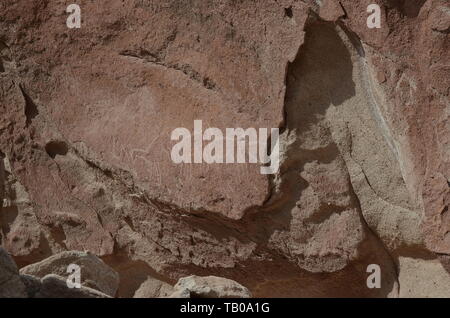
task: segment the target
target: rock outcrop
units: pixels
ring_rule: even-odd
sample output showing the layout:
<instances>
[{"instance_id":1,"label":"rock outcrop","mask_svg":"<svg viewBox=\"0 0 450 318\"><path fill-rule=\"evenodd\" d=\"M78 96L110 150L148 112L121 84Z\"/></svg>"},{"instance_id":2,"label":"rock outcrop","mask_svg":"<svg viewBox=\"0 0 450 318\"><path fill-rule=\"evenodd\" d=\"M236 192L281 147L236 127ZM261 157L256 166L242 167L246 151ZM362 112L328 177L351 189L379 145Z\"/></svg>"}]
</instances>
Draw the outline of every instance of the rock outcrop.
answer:
<instances>
[{"instance_id":1,"label":"rock outcrop","mask_svg":"<svg viewBox=\"0 0 450 318\"><path fill-rule=\"evenodd\" d=\"M0 282L30 286L28 292L37 295L42 283L46 294L61 284L58 278L46 274L65 275L66 258L56 261L69 250L86 250L92 254L74 255L89 274L82 283L113 297L167 297L179 279L193 274L196 287L207 284L197 277L220 276L244 285L254 297L383 297L450 296L448 281L450 274L450 152L449 51L450 6L447 0L315 0L241 1L113 0L82 3L82 28L69 30L63 3L37 0L3 0L0 4L0 241L22 270L42 279L22 278L7 260L0 269ZM251 163L176 164L169 158L174 143L170 133L180 126L192 131L195 120L202 120L203 127L280 128L280 169L275 175L260 174L260 165ZM380 29L367 27L367 6L375 3L381 7ZM381 288L367 288L368 267L374 263L381 268ZM106 281L97 282L98 273L107 275ZM187 289L175 290L185 296ZM22 286L16 296L24 295Z\"/></svg>"}]
</instances>

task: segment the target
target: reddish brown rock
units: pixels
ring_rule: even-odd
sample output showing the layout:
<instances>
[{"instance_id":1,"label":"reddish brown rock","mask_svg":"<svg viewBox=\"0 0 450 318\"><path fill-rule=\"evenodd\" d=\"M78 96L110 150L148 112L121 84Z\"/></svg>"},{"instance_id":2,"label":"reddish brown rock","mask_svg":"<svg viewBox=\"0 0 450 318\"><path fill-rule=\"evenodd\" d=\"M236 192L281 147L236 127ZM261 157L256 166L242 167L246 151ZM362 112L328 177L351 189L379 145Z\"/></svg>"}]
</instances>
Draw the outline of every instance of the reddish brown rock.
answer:
<instances>
[{"instance_id":1,"label":"reddish brown rock","mask_svg":"<svg viewBox=\"0 0 450 318\"><path fill-rule=\"evenodd\" d=\"M64 5L33 0L3 1L0 5L0 108L0 151L6 155L11 167L0 180L7 198L0 219L3 244L22 267L65 250L87 250L101 257L123 276L117 296L131 297L151 279L172 284L188 275L225 276L247 287L254 296L325 297L390 297L419 295L401 288L418 282L413 277L426 280L428 268L447 281L448 267L437 264L436 252L443 260L450 252L448 207L450 188L449 68L449 6L445 0L384 1L270 1L248 2L162 1L99 1L82 5L82 28L68 30ZM204 127L280 127L281 170L274 176L263 176L256 164L174 164L170 158L172 130L181 126L192 130L194 120L202 119ZM367 289L366 269L372 263L382 267L382 289ZM382 6L381 29L367 28L367 6L374 2ZM438 287L440 296L447 296L448 288ZM423 292L433 290L425 282Z\"/></svg>"},{"instance_id":2,"label":"reddish brown rock","mask_svg":"<svg viewBox=\"0 0 450 318\"><path fill-rule=\"evenodd\" d=\"M333 21L333 22L338 20L341 18L345 17L346 14L341 4L336 0L325 0L319 10L319 14L322 19L328 21Z\"/></svg>"}]
</instances>

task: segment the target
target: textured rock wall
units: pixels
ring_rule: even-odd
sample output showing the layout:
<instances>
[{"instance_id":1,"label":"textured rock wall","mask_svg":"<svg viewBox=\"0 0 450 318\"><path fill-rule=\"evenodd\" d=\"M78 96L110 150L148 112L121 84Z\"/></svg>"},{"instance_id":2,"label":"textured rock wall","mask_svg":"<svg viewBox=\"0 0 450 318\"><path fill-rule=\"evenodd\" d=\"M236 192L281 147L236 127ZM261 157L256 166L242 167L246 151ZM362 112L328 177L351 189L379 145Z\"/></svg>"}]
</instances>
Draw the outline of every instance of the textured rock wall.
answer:
<instances>
[{"instance_id":1,"label":"textured rock wall","mask_svg":"<svg viewBox=\"0 0 450 318\"><path fill-rule=\"evenodd\" d=\"M190 275L227 277L247 287L255 297L392 297L439 296L450 297L450 211L450 162L449 47L450 7L446 0L237 1L173 0L97 1L82 4L82 28L68 29L63 1L5 0L0 5L0 150L4 161L0 165L0 200L4 198L0 216L1 242L21 268L65 250L87 250L99 256L120 274L118 296L161 295L151 287L174 285L179 278ZM181 126L192 130L194 119L202 119L204 127L280 127L281 168L275 176L262 175L255 164L207 164L175 165L170 158L172 130ZM368 4L377 2L382 8L381 29L369 29L366 25ZM368 264L381 265L381 289L368 289L366 284Z\"/></svg>"}]
</instances>

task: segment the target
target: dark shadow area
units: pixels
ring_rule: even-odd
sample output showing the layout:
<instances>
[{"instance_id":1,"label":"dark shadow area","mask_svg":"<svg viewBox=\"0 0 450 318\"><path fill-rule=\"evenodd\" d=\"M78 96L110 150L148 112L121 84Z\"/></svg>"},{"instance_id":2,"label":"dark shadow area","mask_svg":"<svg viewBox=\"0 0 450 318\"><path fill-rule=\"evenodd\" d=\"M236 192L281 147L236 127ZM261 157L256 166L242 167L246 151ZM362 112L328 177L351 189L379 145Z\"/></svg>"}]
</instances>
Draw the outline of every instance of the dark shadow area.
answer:
<instances>
[{"instance_id":1,"label":"dark shadow area","mask_svg":"<svg viewBox=\"0 0 450 318\"><path fill-rule=\"evenodd\" d=\"M285 16L291 18L293 18L293 13L292 6L289 7L284 9L285 11Z\"/></svg>"},{"instance_id":2,"label":"dark shadow area","mask_svg":"<svg viewBox=\"0 0 450 318\"><path fill-rule=\"evenodd\" d=\"M423 5L425 4L426 0L385 0L386 4L387 7L396 9L400 12L405 16L409 18L412 18L417 17Z\"/></svg>"},{"instance_id":3,"label":"dark shadow area","mask_svg":"<svg viewBox=\"0 0 450 318\"><path fill-rule=\"evenodd\" d=\"M37 106L30 97L20 85L20 89L24 98L25 102L25 107L24 111L26 118L26 126L28 127L32 122L32 121L39 113Z\"/></svg>"},{"instance_id":4,"label":"dark shadow area","mask_svg":"<svg viewBox=\"0 0 450 318\"><path fill-rule=\"evenodd\" d=\"M1 209L0 222L1 228L4 235L5 236L10 232L10 228L16 219L18 215L18 210L17 206L10 206L8 207L4 207Z\"/></svg>"},{"instance_id":5,"label":"dark shadow area","mask_svg":"<svg viewBox=\"0 0 450 318\"><path fill-rule=\"evenodd\" d=\"M338 107L357 94L353 77L353 63L350 51L339 35L334 23L318 21L311 23L305 30L305 41L295 61L289 65L287 76L285 103L285 125L282 133L289 136L288 140L295 140L287 147L280 169L280 177L276 191L264 207L255 213L246 214L245 223L253 240L270 246L273 236L283 235L286 247L279 246L275 248L284 250L279 256L291 255L289 261L302 267L309 262L290 248L300 244L306 244L314 237L315 227L323 223L333 215L340 214L344 210L360 208L349 179L350 206L337 206L321 201L316 210L310 210L307 217L302 210L308 206L308 197L302 198L303 193L310 185L302 176L306 164L310 163L320 168L319 176L314 174L313 178L335 174L334 165L344 164L339 149L333 140L326 117L327 110L332 106ZM321 277L328 277L324 274L313 274L305 276L303 283L309 280L315 287L314 293L332 295L350 295L359 289L361 293L367 293L372 296L385 297L393 288L392 272L386 274L388 280L380 291L365 291L366 261L383 262L390 257L381 249L375 248L373 256L368 251L378 246L375 237L362 241L368 247L363 249L360 263L356 264L351 263L341 271L343 281L347 280L345 286L356 286L354 291L344 291L342 286L335 286L332 281L321 281ZM364 52L358 39L344 30L358 55L364 58ZM348 179L348 171L341 171L339 178ZM293 224L301 224L293 234ZM347 282L353 275L353 283ZM296 293L302 294L301 288ZM364 221L361 226L366 227Z\"/></svg>"},{"instance_id":6,"label":"dark shadow area","mask_svg":"<svg viewBox=\"0 0 450 318\"><path fill-rule=\"evenodd\" d=\"M275 194L263 210L276 211L275 213L270 213L271 217L266 226L272 227L276 224L283 224L281 228L288 229L292 218L291 211L296 205L301 193L309 185L300 175L305 163L316 161L323 163L329 163L335 160L339 155L339 151L335 143L329 143L320 148L308 149L303 144L306 139L318 142L323 138L323 134L330 135L328 128L323 123L327 109L332 105L338 106L355 95L355 85L352 79L353 65L350 53L337 32L333 23L317 21L309 25L306 29L305 41L296 59L289 67L287 75L287 87L285 99L285 133L295 134L295 142L289 146L280 169L282 180L279 192L283 194L279 196ZM278 225L270 232L280 229Z\"/></svg>"},{"instance_id":7,"label":"dark shadow area","mask_svg":"<svg viewBox=\"0 0 450 318\"><path fill-rule=\"evenodd\" d=\"M353 76L353 61L349 50L339 35L335 24L328 22L314 21L306 28L305 41L295 61L289 65L287 76L285 103L285 119L282 134L294 137L286 150L280 169L278 188L272 188L272 195L263 208L256 208L246 213L244 218L235 224L229 220L230 227L225 226L216 232L214 227L210 228L211 218L197 218L197 223L205 224L202 228L190 221L194 228L201 228L217 238L227 236L260 243L254 255L270 253L273 268L269 269L266 263L263 271L255 270L259 265L257 260L249 261L244 265L231 269L220 269L220 276L228 277L248 285L257 296L270 295L280 297L326 296L355 297L385 297L393 288L392 271L386 270L386 282L382 290L369 290L366 286L366 262L382 263L389 259L383 249L379 249L375 239L371 238L363 241L364 247L357 249L363 254L358 262L351 262L342 270L331 273L314 273L301 269L313 266L318 262L333 262L333 257L326 259L319 258L312 263L298 250L291 250L301 244L307 245L314 236L318 226L335 214L339 214L345 209L358 209L357 201L350 192L350 207L321 204L307 216L302 209L308 206L308 197L302 199L302 194L310 185L301 175L306 164L311 163L320 166L319 174L325 176L334 172L334 164L343 164L339 149L333 141L325 115L331 105L338 107L356 95L356 91ZM205 268L186 265L186 272L204 276ZM348 172L343 170L340 177L348 180Z\"/></svg>"},{"instance_id":8,"label":"dark shadow area","mask_svg":"<svg viewBox=\"0 0 450 318\"><path fill-rule=\"evenodd\" d=\"M440 255L438 256L439 260L446 271L450 274L450 255Z\"/></svg>"},{"instance_id":9,"label":"dark shadow area","mask_svg":"<svg viewBox=\"0 0 450 318\"><path fill-rule=\"evenodd\" d=\"M64 230L62 226L63 225L56 225L52 227L51 227L50 231L52 237L58 245L60 245L63 249L67 250L67 247L65 243L66 237Z\"/></svg>"},{"instance_id":10,"label":"dark shadow area","mask_svg":"<svg viewBox=\"0 0 450 318\"><path fill-rule=\"evenodd\" d=\"M287 78L287 90L285 100L286 128L291 130L296 129L306 130L318 122L318 115L323 115L330 105L338 106L355 95L355 85L352 79L353 66L350 53L335 29L334 23L316 22L306 28L305 42L301 48L298 57L289 67Z\"/></svg>"},{"instance_id":11,"label":"dark shadow area","mask_svg":"<svg viewBox=\"0 0 450 318\"><path fill-rule=\"evenodd\" d=\"M54 140L49 142L45 145L45 149L48 155L53 159L58 155L66 155L68 151L68 147L66 143L63 141Z\"/></svg>"},{"instance_id":12,"label":"dark shadow area","mask_svg":"<svg viewBox=\"0 0 450 318\"><path fill-rule=\"evenodd\" d=\"M2 73L6 71L4 64L4 61L10 61L8 57L3 54L4 50L9 49L7 45L2 41L4 40L0 40L0 73Z\"/></svg>"},{"instance_id":13,"label":"dark shadow area","mask_svg":"<svg viewBox=\"0 0 450 318\"><path fill-rule=\"evenodd\" d=\"M34 263L39 262L53 255L53 252L51 248L48 240L46 236L41 231L39 243L39 247L30 254L25 256L13 256L14 259L19 269L20 268L21 268Z\"/></svg>"}]
</instances>

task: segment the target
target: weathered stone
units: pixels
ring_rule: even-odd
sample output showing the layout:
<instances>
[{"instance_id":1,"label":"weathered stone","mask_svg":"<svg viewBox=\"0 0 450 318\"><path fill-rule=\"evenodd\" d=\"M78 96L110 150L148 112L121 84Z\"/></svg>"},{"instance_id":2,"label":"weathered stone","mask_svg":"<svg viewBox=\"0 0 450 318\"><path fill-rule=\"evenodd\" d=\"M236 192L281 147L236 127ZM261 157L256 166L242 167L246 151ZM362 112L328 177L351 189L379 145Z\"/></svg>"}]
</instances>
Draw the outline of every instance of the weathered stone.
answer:
<instances>
[{"instance_id":1,"label":"weathered stone","mask_svg":"<svg viewBox=\"0 0 450 318\"><path fill-rule=\"evenodd\" d=\"M450 270L443 260L450 254L450 163L449 42L450 8L447 0L390 1L386 0L224 1L182 1L112 0L81 4L83 26L78 30L66 29L64 5L36 0L3 0L0 6L0 126L0 149L9 159L5 193L7 203L0 216L2 244L21 267L66 250L88 250L102 258L123 275L118 296L158 295L160 286L152 277L171 283L186 275L225 276L243 284L257 297L391 297L420 295L401 288L413 284L423 284L422 295L446 295L446 276ZM192 131L193 121L199 119L205 127L280 128L281 167L277 175L261 176L258 164L176 164L170 159L172 130L183 126ZM378 264L383 268L381 289L366 288L367 266L371 264ZM367 5L375 3L381 6L381 29L367 27ZM438 276L434 291L425 280L428 268ZM113 295L115 279L103 286L94 285ZM177 290L178 297L187 295L186 290ZM438 254L446 273L438 266Z\"/></svg>"},{"instance_id":2,"label":"weathered stone","mask_svg":"<svg viewBox=\"0 0 450 318\"><path fill-rule=\"evenodd\" d=\"M169 297L174 298L250 298L252 293L245 287L232 280L220 277L212 276L205 277L189 276L180 279L174 287L174 293Z\"/></svg>"},{"instance_id":3,"label":"weathered stone","mask_svg":"<svg viewBox=\"0 0 450 318\"><path fill-rule=\"evenodd\" d=\"M35 298L38 293L41 289L42 288L42 284L41 279L38 278L30 275L21 274L20 277L22 281L26 288L27 294L29 298Z\"/></svg>"},{"instance_id":4,"label":"weathered stone","mask_svg":"<svg viewBox=\"0 0 450 318\"><path fill-rule=\"evenodd\" d=\"M133 298L164 298L170 296L173 292L173 286L159 280L151 278L149 278L141 284L134 294Z\"/></svg>"},{"instance_id":5,"label":"weathered stone","mask_svg":"<svg viewBox=\"0 0 450 318\"><path fill-rule=\"evenodd\" d=\"M20 269L20 273L30 275L41 278L49 274L54 274L63 277L68 277L68 267L71 263L80 266L81 282L83 286L89 287L100 291L111 296L114 296L117 290L119 283L119 277L117 273L96 256L88 252L74 251L67 251L52 256L40 262L26 266Z\"/></svg>"},{"instance_id":6,"label":"weathered stone","mask_svg":"<svg viewBox=\"0 0 450 318\"><path fill-rule=\"evenodd\" d=\"M23 298L27 297L25 286L22 281L19 275L18 270L16 265L12 259L4 249L0 247L0 298Z\"/></svg>"},{"instance_id":7,"label":"weathered stone","mask_svg":"<svg viewBox=\"0 0 450 318\"><path fill-rule=\"evenodd\" d=\"M401 287L399 296L405 298L450 298L450 277L449 273L438 260L403 257L399 257L399 282Z\"/></svg>"},{"instance_id":8,"label":"weathered stone","mask_svg":"<svg viewBox=\"0 0 450 318\"><path fill-rule=\"evenodd\" d=\"M343 8L338 0L325 0L320 8L319 13L319 14L321 18L327 21L336 21L340 19L338 18L342 18L345 17L346 13L344 12Z\"/></svg>"},{"instance_id":9,"label":"weathered stone","mask_svg":"<svg viewBox=\"0 0 450 318\"><path fill-rule=\"evenodd\" d=\"M81 288L69 288L67 285L66 279L60 276L52 274L49 274L41 279L41 286L40 290L36 293L35 298L111 298L111 297L98 291L91 288L82 286Z\"/></svg>"}]
</instances>

